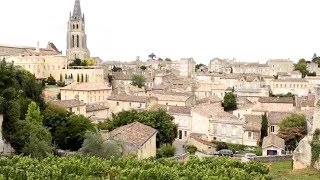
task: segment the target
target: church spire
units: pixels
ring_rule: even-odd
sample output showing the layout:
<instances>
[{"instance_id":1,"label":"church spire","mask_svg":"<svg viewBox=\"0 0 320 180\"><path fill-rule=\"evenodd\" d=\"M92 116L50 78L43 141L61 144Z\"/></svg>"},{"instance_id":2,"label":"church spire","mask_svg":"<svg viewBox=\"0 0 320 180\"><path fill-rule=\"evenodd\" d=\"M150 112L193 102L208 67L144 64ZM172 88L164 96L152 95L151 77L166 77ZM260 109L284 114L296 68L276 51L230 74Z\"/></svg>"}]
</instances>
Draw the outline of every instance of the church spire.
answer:
<instances>
[{"instance_id":1,"label":"church spire","mask_svg":"<svg viewBox=\"0 0 320 180\"><path fill-rule=\"evenodd\" d=\"M75 1L72 17L74 19L81 19L82 17L81 8L80 4L80 0L75 0Z\"/></svg>"}]
</instances>

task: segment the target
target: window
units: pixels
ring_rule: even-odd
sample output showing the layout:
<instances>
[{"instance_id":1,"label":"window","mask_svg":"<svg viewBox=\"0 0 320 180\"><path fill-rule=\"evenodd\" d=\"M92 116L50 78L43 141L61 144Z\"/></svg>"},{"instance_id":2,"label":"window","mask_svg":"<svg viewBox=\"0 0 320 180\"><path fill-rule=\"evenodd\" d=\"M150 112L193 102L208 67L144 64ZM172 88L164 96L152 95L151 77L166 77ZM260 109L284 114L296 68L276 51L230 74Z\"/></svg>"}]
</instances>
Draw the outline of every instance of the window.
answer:
<instances>
[{"instance_id":1,"label":"window","mask_svg":"<svg viewBox=\"0 0 320 180\"><path fill-rule=\"evenodd\" d=\"M270 129L271 132L275 132L275 127L273 126L271 126Z\"/></svg>"},{"instance_id":2,"label":"window","mask_svg":"<svg viewBox=\"0 0 320 180\"><path fill-rule=\"evenodd\" d=\"M119 106L119 102L116 102L116 105Z\"/></svg>"},{"instance_id":3,"label":"window","mask_svg":"<svg viewBox=\"0 0 320 180\"><path fill-rule=\"evenodd\" d=\"M187 137L187 131L184 131L185 137Z\"/></svg>"},{"instance_id":4,"label":"window","mask_svg":"<svg viewBox=\"0 0 320 180\"><path fill-rule=\"evenodd\" d=\"M253 137L252 136L252 132L248 132L248 139L252 139Z\"/></svg>"},{"instance_id":5,"label":"window","mask_svg":"<svg viewBox=\"0 0 320 180\"><path fill-rule=\"evenodd\" d=\"M236 127L232 127L232 136L236 136L237 132L237 131Z\"/></svg>"},{"instance_id":6,"label":"window","mask_svg":"<svg viewBox=\"0 0 320 180\"><path fill-rule=\"evenodd\" d=\"M133 106L132 105L131 101L130 103L129 101L129 107Z\"/></svg>"},{"instance_id":7,"label":"window","mask_svg":"<svg viewBox=\"0 0 320 180\"><path fill-rule=\"evenodd\" d=\"M226 134L226 127L224 127L226 126L222 127L222 134Z\"/></svg>"},{"instance_id":8,"label":"window","mask_svg":"<svg viewBox=\"0 0 320 180\"><path fill-rule=\"evenodd\" d=\"M139 107L142 108L142 104L141 102Z\"/></svg>"},{"instance_id":9,"label":"window","mask_svg":"<svg viewBox=\"0 0 320 180\"><path fill-rule=\"evenodd\" d=\"M80 107L77 107L77 111L79 112L80 111Z\"/></svg>"}]
</instances>

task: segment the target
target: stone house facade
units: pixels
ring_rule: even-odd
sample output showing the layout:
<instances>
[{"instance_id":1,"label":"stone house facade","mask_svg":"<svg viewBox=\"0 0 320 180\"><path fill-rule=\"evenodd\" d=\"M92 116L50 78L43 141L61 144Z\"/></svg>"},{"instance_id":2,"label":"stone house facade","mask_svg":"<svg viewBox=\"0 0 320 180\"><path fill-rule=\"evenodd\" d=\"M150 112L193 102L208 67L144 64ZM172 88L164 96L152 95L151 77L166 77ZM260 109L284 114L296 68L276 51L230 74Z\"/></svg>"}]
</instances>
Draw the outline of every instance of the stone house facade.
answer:
<instances>
[{"instance_id":1,"label":"stone house facade","mask_svg":"<svg viewBox=\"0 0 320 180\"><path fill-rule=\"evenodd\" d=\"M111 94L112 89L111 88L107 83L74 83L69 85L65 87L60 88L61 96L61 100L66 100L75 99L87 104L94 104L98 103L103 105L106 104L107 99Z\"/></svg>"},{"instance_id":2,"label":"stone house facade","mask_svg":"<svg viewBox=\"0 0 320 180\"><path fill-rule=\"evenodd\" d=\"M157 105L158 101L158 99L153 97L141 96L136 96L124 94L112 94L112 95L108 97L108 107L110 108L110 112L114 113L118 113L124 110L129 110L133 109L138 110L145 110Z\"/></svg>"},{"instance_id":3,"label":"stone house facade","mask_svg":"<svg viewBox=\"0 0 320 180\"><path fill-rule=\"evenodd\" d=\"M280 79L274 80L271 86L271 90L273 94L284 94L291 93L298 96L306 96L308 95L310 91L310 87L308 82L306 79L302 79L293 78L289 79Z\"/></svg>"},{"instance_id":4,"label":"stone house facade","mask_svg":"<svg viewBox=\"0 0 320 180\"><path fill-rule=\"evenodd\" d=\"M125 144L124 151L124 155L133 154L137 155L138 159L144 159L157 156L156 155L156 140L157 130L151 127L150 127L138 122L133 122L133 123L119 127L108 133L103 133L102 135L104 140L119 140Z\"/></svg>"}]
</instances>

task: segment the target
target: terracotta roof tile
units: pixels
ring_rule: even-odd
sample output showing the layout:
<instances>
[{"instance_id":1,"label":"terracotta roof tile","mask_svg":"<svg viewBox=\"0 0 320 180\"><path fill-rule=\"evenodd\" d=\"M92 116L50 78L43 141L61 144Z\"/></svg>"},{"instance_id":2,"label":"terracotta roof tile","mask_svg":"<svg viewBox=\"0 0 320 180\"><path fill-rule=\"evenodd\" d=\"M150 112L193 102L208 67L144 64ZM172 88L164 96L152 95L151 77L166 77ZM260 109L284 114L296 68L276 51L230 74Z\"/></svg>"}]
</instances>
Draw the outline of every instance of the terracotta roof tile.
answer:
<instances>
[{"instance_id":1,"label":"terracotta roof tile","mask_svg":"<svg viewBox=\"0 0 320 180\"><path fill-rule=\"evenodd\" d=\"M97 104L89 104L91 105L86 105L86 112L91 112L103 110L108 109L108 107L103 105Z\"/></svg>"},{"instance_id":2,"label":"terracotta roof tile","mask_svg":"<svg viewBox=\"0 0 320 180\"><path fill-rule=\"evenodd\" d=\"M135 102L143 102L145 103L151 100L152 99L156 100L157 99L153 97L143 96L138 96L123 94L112 94L109 98L108 96L108 100L118 101Z\"/></svg>"},{"instance_id":3,"label":"terracotta roof tile","mask_svg":"<svg viewBox=\"0 0 320 180\"><path fill-rule=\"evenodd\" d=\"M78 100L72 99L74 100L67 100L51 101L50 103L63 107L68 108L82 106L86 105L84 103Z\"/></svg>"},{"instance_id":4,"label":"terracotta roof tile","mask_svg":"<svg viewBox=\"0 0 320 180\"><path fill-rule=\"evenodd\" d=\"M133 123L119 127L110 132L110 138L113 139L119 139L131 145L139 146L143 146L156 132L157 134L157 130L151 127L138 122L133 122Z\"/></svg>"},{"instance_id":5,"label":"terracotta roof tile","mask_svg":"<svg viewBox=\"0 0 320 180\"><path fill-rule=\"evenodd\" d=\"M293 104L294 102L293 98L291 97L260 97L258 101L261 103L282 103Z\"/></svg>"},{"instance_id":6,"label":"terracotta roof tile","mask_svg":"<svg viewBox=\"0 0 320 180\"><path fill-rule=\"evenodd\" d=\"M212 118L224 120L237 120L239 119L235 116L227 112L225 112L221 106L216 104L202 104L197 106L192 109L192 112L194 112L203 116L210 118Z\"/></svg>"},{"instance_id":7,"label":"terracotta roof tile","mask_svg":"<svg viewBox=\"0 0 320 180\"><path fill-rule=\"evenodd\" d=\"M261 115L244 115L245 122L244 127L246 130L250 131L254 131L258 132L261 131L261 127L262 117Z\"/></svg>"},{"instance_id":8,"label":"terracotta roof tile","mask_svg":"<svg viewBox=\"0 0 320 180\"><path fill-rule=\"evenodd\" d=\"M282 120L289 116L293 114L294 113L278 112L269 112L268 115L268 120L270 125L278 125L280 124Z\"/></svg>"},{"instance_id":9,"label":"terracotta roof tile","mask_svg":"<svg viewBox=\"0 0 320 180\"><path fill-rule=\"evenodd\" d=\"M59 88L62 90L70 90L85 91L102 90L111 90L111 88L107 83L101 82L89 82L85 83L73 83L65 87Z\"/></svg>"},{"instance_id":10,"label":"terracotta roof tile","mask_svg":"<svg viewBox=\"0 0 320 180\"><path fill-rule=\"evenodd\" d=\"M262 145L262 148L265 148L269 146L273 145L284 150L285 150L285 143L284 139L281 138L273 134L271 134L266 137L264 137Z\"/></svg>"}]
</instances>

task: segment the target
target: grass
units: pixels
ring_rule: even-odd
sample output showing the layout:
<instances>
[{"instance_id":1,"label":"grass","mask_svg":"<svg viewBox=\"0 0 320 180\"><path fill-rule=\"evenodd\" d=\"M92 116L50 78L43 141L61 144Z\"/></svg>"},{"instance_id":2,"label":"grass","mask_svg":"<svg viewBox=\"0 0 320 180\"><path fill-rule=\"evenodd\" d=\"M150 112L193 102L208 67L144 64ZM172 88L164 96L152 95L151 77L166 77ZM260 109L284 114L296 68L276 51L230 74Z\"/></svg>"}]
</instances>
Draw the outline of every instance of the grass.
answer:
<instances>
[{"instance_id":1,"label":"grass","mask_svg":"<svg viewBox=\"0 0 320 180\"><path fill-rule=\"evenodd\" d=\"M273 179L280 180L319 180L320 178L320 171L316 170L317 169L310 168L298 170L292 170L292 161L285 161L283 162L277 162L271 163L271 167L270 168L271 172L270 172L273 177Z\"/></svg>"}]
</instances>

